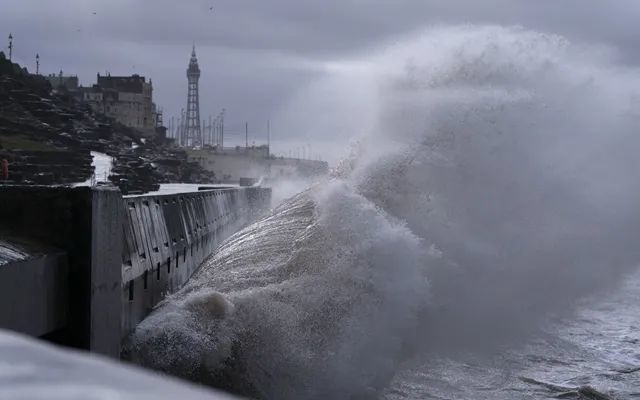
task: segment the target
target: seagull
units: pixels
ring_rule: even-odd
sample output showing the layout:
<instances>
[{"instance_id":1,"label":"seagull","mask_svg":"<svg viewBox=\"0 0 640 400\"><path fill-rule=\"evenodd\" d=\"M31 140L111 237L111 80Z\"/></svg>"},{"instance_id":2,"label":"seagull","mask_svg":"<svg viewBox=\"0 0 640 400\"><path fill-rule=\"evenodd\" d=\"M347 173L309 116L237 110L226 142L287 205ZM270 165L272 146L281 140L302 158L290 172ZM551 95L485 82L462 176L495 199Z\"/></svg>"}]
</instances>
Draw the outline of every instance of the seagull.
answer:
<instances>
[{"instance_id":1,"label":"seagull","mask_svg":"<svg viewBox=\"0 0 640 400\"><path fill-rule=\"evenodd\" d=\"M212 6L208 9L211 11L213 11L213 6Z\"/></svg>"},{"instance_id":2,"label":"seagull","mask_svg":"<svg viewBox=\"0 0 640 400\"><path fill-rule=\"evenodd\" d=\"M93 15L96 15L98 13L94 12L93 11Z\"/></svg>"}]
</instances>

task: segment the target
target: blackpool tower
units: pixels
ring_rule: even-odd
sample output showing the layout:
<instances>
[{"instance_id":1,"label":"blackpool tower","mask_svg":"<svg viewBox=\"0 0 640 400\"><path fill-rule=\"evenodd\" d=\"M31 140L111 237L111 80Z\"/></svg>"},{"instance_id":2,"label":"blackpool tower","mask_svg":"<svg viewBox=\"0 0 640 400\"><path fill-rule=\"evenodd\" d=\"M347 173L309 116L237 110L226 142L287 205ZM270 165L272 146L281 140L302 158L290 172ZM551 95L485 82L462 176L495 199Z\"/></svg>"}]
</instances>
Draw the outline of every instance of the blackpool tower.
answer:
<instances>
[{"instance_id":1,"label":"blackpool tower","mask_svg":"<svg viewBox=\"0 0 640 400\"><path fill-rule=\"evenodd\" d=\"M199 106L199 90L198 88L200 75L200 71L194 45L192 52L191 57L187 71L188 85L188 97L184 133L184 138L183 145L188 147L197 148L202 148L202 141Z\"/></svg>"}]
</instances>

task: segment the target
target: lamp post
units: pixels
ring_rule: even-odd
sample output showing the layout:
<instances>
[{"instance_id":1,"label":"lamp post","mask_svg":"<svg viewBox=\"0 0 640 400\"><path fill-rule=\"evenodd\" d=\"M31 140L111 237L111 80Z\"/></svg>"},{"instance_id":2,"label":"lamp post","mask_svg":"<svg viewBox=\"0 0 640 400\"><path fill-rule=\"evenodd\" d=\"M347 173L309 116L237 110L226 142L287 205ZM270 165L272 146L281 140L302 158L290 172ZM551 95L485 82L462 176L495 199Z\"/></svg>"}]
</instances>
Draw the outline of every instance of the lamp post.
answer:
<instances>
[{"instance_id":1,"label":"lamp post","mask_svg":"<svg viewBox=\"0 0 640 400\"><path fill-rule=\"evenodd\" d=\"M12 61L12 52L13 46L12 42L13 38L12 34L10 33L8 37L9 41L9 47L8 45L9 53L9 61Z\"/></svg>"},{"instance_id":2,"label":"lamp post","mask_svg":"<svg viewBox=\"0 0 640 400\"><path fill-rule=\"evenodd\" d=\"M39 75L39 60L40 58L38 52L36 55L36 75Z\"/></svg>"},{"instance_id":3,"label":"lamp post","mask_svg":"<svg viewBox=\"0 0 640 400\"><path fill-rule=\"evenodd\" d=\"M224 123L225 109L223 108L221 113L220 116L220 147L223 152L224 150Z\"/></svg>"}]
</instances>

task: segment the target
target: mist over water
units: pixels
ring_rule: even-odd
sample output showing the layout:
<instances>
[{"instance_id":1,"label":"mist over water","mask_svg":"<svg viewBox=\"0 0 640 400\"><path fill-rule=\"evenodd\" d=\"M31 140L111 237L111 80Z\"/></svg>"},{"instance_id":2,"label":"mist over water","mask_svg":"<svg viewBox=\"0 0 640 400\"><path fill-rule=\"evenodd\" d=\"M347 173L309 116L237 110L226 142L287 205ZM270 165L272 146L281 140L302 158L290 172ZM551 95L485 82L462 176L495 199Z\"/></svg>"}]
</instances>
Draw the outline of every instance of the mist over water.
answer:
<instances>
[{"instance_id":1,"label":"mist over water","mask_svg":"<svg viewBox=\"0 0 640 400\"><path fill-rule=\"evenodd\" d=\"M165 300L139 327L128 345L132 358L144 365L261 398L352 398L376 396L407 360L419 355L491 351L495 345L520 344L549 317L570 313L581 299L616 286L638 263L640 183L637 177L640 73L617 64L614 51L572 43L558 36L496 26L435 27L367 59L343 65L327 80L306 93L312 105L331 88L342 86L345 96L321 117L343 127L353 119L346 105L365 95L358 140L330 178L283 202L270 216L230 238L181 291Z\"/></svg>"},{"instance_id":2,"label":"mist over water","mask_svg":"<svg viewBox=\"0 0 640 400\"><path fill-rule=\"evenodd\" d=\"M638 262L636 240L640 223L637 208L640 188L635 177L639 159L633 155L638 145L638 73L614 64L610 53L597 48L573 45L561 37L502 27L456 27L431 30L415 42L393 49L377 60L380 103L378 128L363 142L349 176L357 190L386 211L406 221L410 229L443 256L440 262L429 264L433 301L448 309L444 317L458 319L461 326L485 327L494 335L492 326L500 322L500 331L523 328L526 322L567 308L579 297L609 286Z\"/></svg>"}]
</instances>

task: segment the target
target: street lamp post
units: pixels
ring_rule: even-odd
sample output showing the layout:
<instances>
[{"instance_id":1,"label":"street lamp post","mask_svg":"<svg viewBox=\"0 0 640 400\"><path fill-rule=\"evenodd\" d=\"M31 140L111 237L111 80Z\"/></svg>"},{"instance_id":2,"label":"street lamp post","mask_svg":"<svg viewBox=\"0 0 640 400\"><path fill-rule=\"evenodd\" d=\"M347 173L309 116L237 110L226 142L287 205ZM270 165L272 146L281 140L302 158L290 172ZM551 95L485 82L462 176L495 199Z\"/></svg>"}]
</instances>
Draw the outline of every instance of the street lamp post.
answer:
<instances>
[{"instance_id":1,"label":"street lamp post","mask_svg":"<svg viewBox=\"0 0 640 400\"><path fill-rule=\"evenodd\" d=\"M8 37L9 41L9 47L8 45L9 53L9 61L12 61L12 52L13 46L12 42L13 38L12 34L10 33Z\"/></svg>"},{"instance_id":2,"label":"street lamp post","mask_svg":"<svg viewBox=\"0 0 640 400\"><path fill-rule=\"evenodd\" d=\"M38 52L36 55L36 75L39 75L39 60L40 58Z\"/></svg>"}]
</instances>

